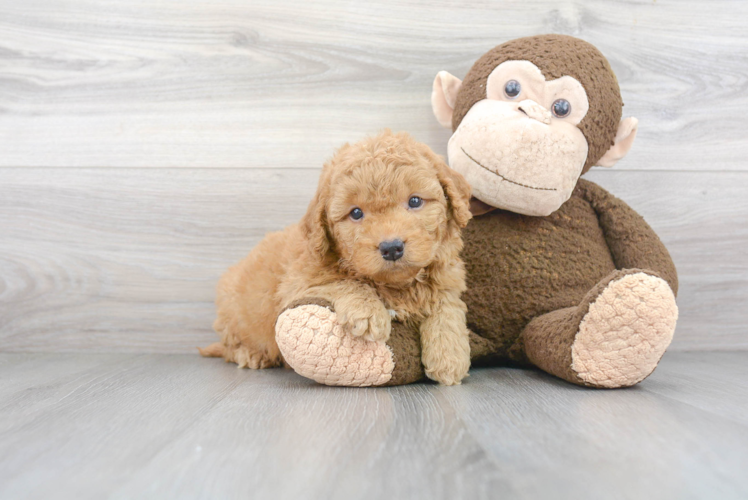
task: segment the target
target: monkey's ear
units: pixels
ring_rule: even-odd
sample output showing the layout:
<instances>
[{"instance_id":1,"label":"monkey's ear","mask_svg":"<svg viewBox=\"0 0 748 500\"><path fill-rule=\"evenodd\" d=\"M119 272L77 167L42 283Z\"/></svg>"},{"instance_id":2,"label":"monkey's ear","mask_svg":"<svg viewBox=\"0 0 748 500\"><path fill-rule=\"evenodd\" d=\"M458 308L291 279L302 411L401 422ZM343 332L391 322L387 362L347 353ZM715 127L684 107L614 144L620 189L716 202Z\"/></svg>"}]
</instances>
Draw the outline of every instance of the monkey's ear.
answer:
<instances>
[{"instance_id":1,"label":"monkey's ear","mask_svg":"<svg viewBox=\"0 0 748 500\"><path fill-rule=\"evenodd\" d=\"M610 148L598 161L595 165L603 167L611 167L625 156L632 146L638 129L638 120L632 117L621 119L613 144Z\"/></svg>"},{"instance_id":2,"label":"monkey's ear","mask_svg":"<svg viewBox=\"0 0 748 500\"><path fill-rule=\"evenodd\" d=\"M457 96L462 84L461 80L445 71L440 71L435 78L433 83L431 100L433 111L439 123L446 128L451 128L452 124L452 116Z\"/></svg>"}]
</instances>

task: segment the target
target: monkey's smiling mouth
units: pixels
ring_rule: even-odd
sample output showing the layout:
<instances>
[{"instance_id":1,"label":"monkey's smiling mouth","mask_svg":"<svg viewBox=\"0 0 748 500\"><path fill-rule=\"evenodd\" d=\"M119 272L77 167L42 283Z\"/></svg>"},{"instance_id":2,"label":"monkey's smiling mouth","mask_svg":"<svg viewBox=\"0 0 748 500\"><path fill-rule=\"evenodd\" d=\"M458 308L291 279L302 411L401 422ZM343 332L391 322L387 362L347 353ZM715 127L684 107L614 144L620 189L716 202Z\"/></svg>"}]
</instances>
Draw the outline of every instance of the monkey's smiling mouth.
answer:
<instances>
[{"instance_id":1,"label":"monkey's smiling mouth","mask_svg":"<svg viewBox=\"0 0 748 500\"><path fill-rule=\"evenodd\" d=\"M504 176L488 168L480 163L464 150L464 148L460 147L462 151L469 159L482 168L491 173L510 183L526 188L537 190L550 191L557 191L557 188L548 188L531 186L520 183L507 178Z\"/></svg>"}]
</instances>

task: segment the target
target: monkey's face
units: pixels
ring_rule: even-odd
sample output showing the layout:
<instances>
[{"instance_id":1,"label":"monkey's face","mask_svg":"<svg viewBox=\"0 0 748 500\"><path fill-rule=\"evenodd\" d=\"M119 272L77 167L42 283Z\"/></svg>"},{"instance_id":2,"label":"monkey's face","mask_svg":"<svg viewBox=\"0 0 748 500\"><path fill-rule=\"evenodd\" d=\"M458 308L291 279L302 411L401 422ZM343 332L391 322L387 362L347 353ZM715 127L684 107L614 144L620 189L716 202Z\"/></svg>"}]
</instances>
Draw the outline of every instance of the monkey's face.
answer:
<instances>
[{"instance_id":1,"label":"monkey's face","mask_svg":"<svg viewBox=\"0 0 748 500\"><path fill-rule=\"evenodd\" d=\"M487 98L476 103L464 117L449 141L448 152L450 166L464 176L473 187L473 195L489 205L527 215L544 216L556 211L571 195L587 159L588 145L584 136L577 126L588 112L587 94L581 84L569 75L548 82L535 65L527 61L506 61L495 68L488 78L486 92Z\"/></svg>"},{"instance_id":2,"label":"monkey's face","mask_svg":"<svg viewBox=\"0 0 748 500\"><path fill-rule=\"evenodd\" d=\"M556 211L571 195L580 175L593 166L611 167L628 153L636 135L638 121L632 117L621 119L622 105L618 83L607 60L595 47L582 40L563 35L541 35L508 41L490 50L478 59L466 76L464 82L445 71L440 71L433 82L432 109L440 124L453 130L448 149L450 167L462 173L472 186L474 196L488 205L527 215L544 216Z\"/></svg>"}]
</instances>

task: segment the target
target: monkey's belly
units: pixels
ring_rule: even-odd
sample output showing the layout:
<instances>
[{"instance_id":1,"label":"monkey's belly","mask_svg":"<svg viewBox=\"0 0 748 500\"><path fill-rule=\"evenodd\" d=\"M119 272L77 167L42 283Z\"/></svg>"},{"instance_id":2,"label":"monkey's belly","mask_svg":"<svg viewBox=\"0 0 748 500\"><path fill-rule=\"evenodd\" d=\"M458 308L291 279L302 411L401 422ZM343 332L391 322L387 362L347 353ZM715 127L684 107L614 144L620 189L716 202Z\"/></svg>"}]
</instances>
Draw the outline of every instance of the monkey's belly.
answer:
<instances>
[{"instance_id":1,"label":"monkey's belly","mask_svg":"<svg viewBox=\"0 0 748 500\"><path fill-rule=\"evenodd\" d=\"M616 268L595 212L586 200L575 195L558 210L548 217L532 217L499 210L474 218L463 232L465 247L462 254L467 270L467 291L462 296L468 307L468 326L476 334L490 341L496 350L491 357L503 357L529 321L542 314L561 308L576 306L596 283Z\"/></svg>"}]
</instances>

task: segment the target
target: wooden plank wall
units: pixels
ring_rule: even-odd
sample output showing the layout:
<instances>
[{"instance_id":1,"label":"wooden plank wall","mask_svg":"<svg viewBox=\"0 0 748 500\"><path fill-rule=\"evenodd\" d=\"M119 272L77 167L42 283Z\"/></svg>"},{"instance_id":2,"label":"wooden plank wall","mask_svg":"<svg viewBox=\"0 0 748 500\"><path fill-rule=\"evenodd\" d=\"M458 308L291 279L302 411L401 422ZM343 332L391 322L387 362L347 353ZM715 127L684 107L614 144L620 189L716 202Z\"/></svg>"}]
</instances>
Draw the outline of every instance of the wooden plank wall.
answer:
<instances>
[{"instance_id":1,"label":"wooden plank wall","mask_svg":"<svg viewBox=\"0 0 748 500\"><path fill-rule=\"evenodd\" d=\"M432 78L443 68L462 78L475 59L497 43L521 36L552 32L580 36L598 46L608 57L621 82L626 114L640 118L640 131L633 152L612 170L597 169L588 175L640 211L666 242L681 273L680 319L673 350L748 349L748 119L748 2L741 0L441 1L339 1L228 0L202 3L195 0L0 0L0 349L7 351L77 351L184 352L212 340L213 287L221 272L247 252L264 234L299 219L314 188L321 163L341 144L387 127L409 131L443 155L449 135L431 116L429 97Z\"/></svg>"}]
</instances>

